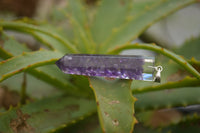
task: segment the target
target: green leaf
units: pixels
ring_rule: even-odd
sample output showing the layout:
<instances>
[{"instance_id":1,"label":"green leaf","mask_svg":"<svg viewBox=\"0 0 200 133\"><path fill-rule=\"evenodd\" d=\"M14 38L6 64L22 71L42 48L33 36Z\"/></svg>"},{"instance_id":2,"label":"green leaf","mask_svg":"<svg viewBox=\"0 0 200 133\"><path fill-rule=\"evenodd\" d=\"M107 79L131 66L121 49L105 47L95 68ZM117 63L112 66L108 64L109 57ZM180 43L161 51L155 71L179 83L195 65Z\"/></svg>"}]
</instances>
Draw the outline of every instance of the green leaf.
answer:
<instances>
[{"instance_id":1,"label":"green leaf","mask_svg":"<svg viewBox=\"0 0 200 133\"><path fill-rule=\"evenodd\" d=\"M25 51L22 55L16 56L7 60L0 62L0 81L2 81L9 77L26 70L34 67L45 65L54 63L57 60L62 56L62 54L58 52L48 51L44 50L40 50L40 51L26 53Z\"/></svg>"},{"instance_id":2,"label":"green leaf","mask_svg":"<svg viewBox=\"0 0 200 133\"><path fill-rule=\"evenodd\" d=\"M81 51L83 53L90 53L94 52L94 44L90 35L91 34L90 32L88 20L85 9L83 2L84 1L79 0L73 1L75 0L69 0L68 3L68 10L67 15L70 21L73 28L74 36L75 36L74 41L77 45L77 49L78 47L80 52Z\"/></svg>"},{"instance_id":3,"label":"green leaf","mask_svg":"<svg viewBox=\"0 0 200 133\"><path fill-rule=\"evenodd\" d=\"M141 33L151 25L160 19L175 11L179 9L195 2L197 1L195 0L150 0L150 2L144 1L138 0L133 3L133 5L132 10L130 15L128 16L128 20L122 25L114 32L112 34L101 46L100 52L102 53L106 53L105 49L109 50L121 45L122 45L137 38ZM109 8L113 9L112 7ZM142 7L144 8L139 8Z\"/></svg>"},{"instance_id":4,"label":"green leaf","mask_svg":"<svg viewBox=\"0 0 200 133\"><path fill-rule=\"evenodd\" d=\"M29 74L27 74L27 79L26 84L27 82L27 87L26 91L28 96L35 99L36 98L41 99L39 98L43 98L47 96L52 96L65 91L61 91L59 90L55 87L50 84L47 83L42 80L38 79L33 76ZM13 76L7 79L0 83L1 86L6 86L9 90L13 90L19 92L22 86L23 76L24 78L24 73L20 73L18 74ZM69 88L66 88L66 92L68 89ZM67 91L66 93L68 93Z\"/></svg>"},{"instance_id":5,"label":"green leaf","mask_svg":"<svg viewBox=\"0 0 200 133\"><path fill-rule=\"evenodd\" d=\"M0 57L3 59L7 59L13 56L1 47L3 46L0 46Z\"/></svg>"},{"instance_id":6,"label":"green leaf","mask_svg":"<svg viewBox=\"0 0 200 133\"><path fill-rule=\"evenodd\" d=\"M195 133L199 133L200 128L199 125L200 124L194 123L190 123L186 124L184 123L182 124L169 126L169 127L157 129L148 128L143 125L139 124L139 125L137 124L135 129L135 133L188 133L190 132Z\"/></svg>"},{"instance_id":7,"label":"green leaf","mask_svg":"<svg viewBox=\"0 0 200 133\"><path fill-rule=\"evenodd\" d=\"M6 133L19 132L29 132L33 131L37 133L42 132L52 132L59 128L63 128L68 126L69 124L74 123L94 113L96 110L95 102L90 100L77 98L60 96L54 96L56 97L46 98L26 105L20 108L16 109L9 110L9 111L0 115L0 132Z\"/></svg>"},{"instance_id":8,"label":"green leaf","mask_svg":"<svg viewBox=\"0 0 200 133\"><path fill-rule=\"evenodd\" d=\"M14 30L23 32L28 33L36 37L36 38L44 43L49 46L51 45L52 48L56 47L55 49L59 47L59 48L63 48L68 50L65 52L69 51L73 53L74 53L78 52L76 48L65 38L54 32L55 31L48 30L44 28L21 22L12 22L0 21L0 26L1 26L5 29ZM50 37L54 40L58 41L59 43L54 44L49 42L47 38L45 38L45 35ZM40 33L44 34L44 35L43 39L41 36L36 33ZM61 49L57 49L62 51L64 51ZM60 46L57 46L58 45Z\"/></svg>"},{"instance_id":9,"label":"green leaf","mask_svg":"<svg viewBox=\"0 0 200 133\"><path fill-rule=\"evenodd\" d=\"M161 75L162 76L162 80L164 80L161 84L148 82L143 82L137 83L133 80L133 90L132 88L133 95L139 100L135 103L135 107L136 111L142 111L158 109L163 108L170 108L174 107L185 106L194 104L198 104L200 101L198 94L199 92L199 80L194 78L188 77L188 73L185 72L179 65L174 62L166 60L167 59L161 60L161 58L160 57L159 61L162 65L164 69ZM137 93L141 93L142 94L137 94ZM196 86L198 87L193 87Z\"/></svg>"},{"instance_id":10,"label":"green leaf","mask_svg":"<svg viewBox=\"0 0 200 133\"><path fill-rule=\"evenodd\" d=\"M75 0L69 0L68 3L68 5L67 5L69 9L66 11L68 11L70 16L74 18L72 19L75 19L80 26L80 27L84 28L86 26L87 22L87 17L85 13L85 9L83 8L85 8L83 4L83 1L79 0L73 1Z\"/></svg>"},{"instance_id":11,"label":"green leaf","mask_svg":"<svg viewBox=\"0 0 200 133\"><path fill-rule=\"evenodd\" d=\"M199 53L200 45L200 37L198 38L194 38L190 40L189 40L182 45L184 46L182 46L178 49L176 51L177 53L183 56L188 59L194 58L198 60L200 60L200 51Z\"/></svg>"},{"instance_id":12,"label":"green leaf","mask_svg":"<svg viewBox=\"0 0 200 133\"><path fill-rule=\"evenodd\" d=\"M69 78L69 76L60 71L55 65L48 65L44 66L29 70L27 72L37 78L57 88L65 90L66 93L78 96L90 97L94 96L92 95L92 91L89 87L88 79L85 80L85 77L75 76L77 77L71 76L71 78ZM7 50L6 52L6 54L10 55L11 58L12 56L13 53L15 55L21 54L23 52L31 51L28 48L23 45L19 44L16 40L10 38L7 40L5 40L4 47ZM7 51L10 51L12 54L9 53ZM5 56L1 56L4 57L6 60ZM1 51L1 47L0 49Z\"/></svg>"},{"instance_id":13,"label":"green leaf","mask_svg":"<svg viewBox=\"0 0 200 133\"><path fill-rule=\"evenodd\" d=\"M94 21L91 27L92 35L96 43L99 44L103 43L112 33L115 30L122 24L124 23L127 16L130 10L130 5L131 7L133 3L132 0L102 0L99 8L94 19Z\"/></svg>"},{"instance_id":14,"label":"green leaf","mask_svg":"<svg viewBox=\"0 0 200 133\"><path fill-rule=\"evenodd\" d=\"M100 122L103 132L114 133L121 132L126 133L131 132L133 131L133 127L136 121L134 117L134 103L135 99L133 97L131 93L130 86L130 81L128 80L119 80L111 81L100 79L94 78L90 78L90 85L92 88L95 94L97 105L98 113L100 121Z\"/></svg>"},{"instance_id":15,"label":"green leaf","mask_svg":"<svg viewBox=\"0 0 200 133\"><path fill-rule=\"evenodd\" d=\"M198 123L198 122L200 119L199 113L198 115L197 112L198 109L191 110L191 108L190 107L186 108L182 108L184 107L175 109L177 108L168 109L163 111L164 110L156 110L141 112L136 115L136 116L140 122L144 124L144 125L155 129L156 128L163 128L170 127L175 125L178 126L184 123L189 125L189 124L193 123L192 124ZM184 115L185 110L187 112L188 110L188 113L185 113ZM165 118L167 119L162 119Z\"/></svg>"},{"instance_id":16,"label":"green leaf","mask_svg":"<svg viewBox=\"0 0 200 133\"><path fill-rule=\"evenodd\" d=\"M102 133L102 131L99 124L98 117L97 113L94 114L80 121L75 124L72 124L72 125L65 128L66 129L57 130L56 133Z\"/></svg>"},{"instance_id":17,"label":"green leaf","mask_svg":"<svg viewBox=\"0 0 200 133\"><path fill-rule=\"evenodd\" d=\"M186 133L191 132L198 133L199 131L200 126L198 125L200 118L199 114L196 112L192 112L195 111L196 110L191 110L189 109L191 112L189 113L182 113L181 109L186 110L188 109L186 108L187 109L181 108L177 109L159 110L158 110L143 112L136 116L140 121L143 124L137 125L136 124L135 131L139 133L141 132L145 132L146 133L148 131L142 131L138 131L139 126L141 128L139 129L143 128L143 130L146 128L147 130L147 127L151 129L155 129L153 133L170 133L168 132L175 133ZM142 126L143 126L145 127L141 127ZM163 119L164 118L166 119Z\"/></svg>"},{"instance_id":18,"label":"green leaf","mask_svg":"<svg viewBox=\"0 0 200 133\"><path fill-rule=\"evenodd\" d=\"M192 78L185 78L185 79L178 81L174 82L170 82L163 84L156 85L152 85L145 87L134 89L132 91L134 94L141 93L149 92L167 89L169 90L170 89L176 89L184 87L193 87L200 86L200 80Z\"/></svg>"},{"instance_id":19,"label":"green leaf","mask_svg":"<svg viewBox=\"0 0 200 133\"><path fill-rule=\"evenodd\" d=\"M153 92L151 92L140 94L132 94L139 100L135 103L135 107L136 111L143 111L151 109L169 108L174 107L185 106L189 105L198 104L200 103L200 96L199 98L200 91L200 87L184 87L182 88L170 90L165 90Z\"/></svg>"},{"instance_id":20,"label":"green leaf","mask_svg":"<svg viewBox=\"0 0 200 133\"><path fill-rule=\"evenodd\" d=\"M86 77L80 76L76 76L70 75L70 76L63 73L54 65L50 66L44 66L30 70L29 69L28 73L45 82L65 91L67 93L74 96L79 96L83 97L92 98L93 96L92 90L90 88L88 83L88 79Z\"/></svg>"},{"instance_id":21,"label":"green leaf","mask_svg":"<svg viewBox=\"0 0 200 133\"><path fill-rule=\"evenodd\" d=\"M67 82L67 75L62 72L54 65L46 65L48 66L44 66L33 69L28 72L32 74L32 75L39 78L40 80L42 76L43 77L45 77L41 79L44 80L49 81L48 83L54 84L55 83L56 83L55 85L53 86L58 87L63 86L60 88L67 88L66 84ZM4 48L0 48L0 50L4 50L6 55L9 55L9 57L3 56L0 55L0 58L8 59L8 58L22 54L24 52L30 52L31 50L26 47L27 46L21 44L14 39L12 38L8 38L7 40L3 40L6 42L3 44ZM58 82L60 83L57 83L56 82L56 80Z\"/></svg>"},{"instance_id":22,"label":"green leaf","mask_svg":"<svg viewBox=\"0 0 200 133\"><path fill-rule=\"evenodd\" d=\"M191 123L189 124L182 124L178 125L170 126L167 128L163 129L163 131L161 132L166 133L170 133L168 132L173 133L186 133L190 132L195 133L199 133L200 128L199 125L200 124Z\"/></svg>"},{"instance_id":23,"label":"green leaf","mask_svg":"<svg viewBox=\"0 0 200 133\"><path fill-rule=\"evenodd\" d=\"M69 53L71 53L69 49L64 45L61 43L56 39L48 35L38 32L34 31L35 32L27 32L25 29L25 33L31 34L36 39L43 44L44 44L48 47L53 50L57 50L62 53L64 54Z\"/></svg>"},{"instance_id":24,"label":"green leaf","mask_svg":"<svg viewBox=\"0 0 200 133\"><path fill-rule=\"evenodd\" d=\"M90 89L88 78L86 76L76 75L70 75L69 79L70 83L76 86L76 88L80 88L79 90L79 94L85 94L85 96L87 96L89 98L94 98L94 95L91 88Z\"/></svg>"},{"instance_id":25,"label":"green leaf","mask_svg":"<svg viewBox=\"0 0 200 133\"><path fill-rule=\"evenodd\" d=\"M24 52L30 52L31 50L27 48L24 44L21 44L14 39L10 38L6 39L8 40L3 40L6 42L2 45L5 47L3 47L7 52L8 53L12 53L10 54L16 56L22 54Z\"/></svg>"}]
</instances>

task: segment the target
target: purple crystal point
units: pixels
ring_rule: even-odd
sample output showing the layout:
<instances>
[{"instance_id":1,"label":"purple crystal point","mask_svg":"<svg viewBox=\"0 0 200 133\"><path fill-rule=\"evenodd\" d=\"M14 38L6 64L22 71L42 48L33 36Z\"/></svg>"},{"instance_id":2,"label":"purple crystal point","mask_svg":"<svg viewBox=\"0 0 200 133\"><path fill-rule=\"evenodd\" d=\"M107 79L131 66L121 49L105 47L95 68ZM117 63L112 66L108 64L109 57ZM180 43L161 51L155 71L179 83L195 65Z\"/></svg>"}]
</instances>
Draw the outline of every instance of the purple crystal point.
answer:
<instances>
[{"instance_id":1,"label":"purple crystal point","mask_svg":"<svg viewBox=\"0 0 200 133\"><path fill-rule=\"evenodd\" d=\"M83 75L90 76L99 76L113 78L129 79L144 80L149 79L149 77L152 78L153 76L152 68L148 68L146 69L150 69L150 74L152 75L144 75L144 67L146 63L144 62L149 62L153 63L154 59L149 57L137 56L129 56L123 55L125 56L119 55L99 55L79 54L67 54L57 61L56 64L64 73L69 74Z\"/></svg>"}]
</instances>

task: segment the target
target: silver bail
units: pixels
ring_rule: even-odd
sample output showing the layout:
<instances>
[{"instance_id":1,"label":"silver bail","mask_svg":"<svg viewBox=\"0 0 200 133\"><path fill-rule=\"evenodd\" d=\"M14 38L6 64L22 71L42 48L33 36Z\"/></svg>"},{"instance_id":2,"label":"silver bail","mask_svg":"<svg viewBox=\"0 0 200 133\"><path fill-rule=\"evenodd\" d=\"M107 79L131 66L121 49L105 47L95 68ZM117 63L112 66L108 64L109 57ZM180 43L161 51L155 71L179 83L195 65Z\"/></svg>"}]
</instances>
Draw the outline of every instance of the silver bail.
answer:
<instances>
[{"instance_id":1,"label":"silver bail","mask_svg":"<svg viewBox=\"0 0 200 133\"><path fill-rule=\"evenodd\" d=\"M153 68L156 70L156 74L154 80L154 82L156 82L160 83L161 81L161 71L163 70L162 66L158 66Z\"/></svg>"},{"instance_id":2,"label":"silver bail","mask_svg":"<svg viewBox=\"0 0 200 133\"><path fill-rule=\"evenodd\" d=\"M152 67L154 66L147 66L153 68L154 68L156 72L154 79L154 82L156 82L160 83L161 81L161 72L163 69L163 67L161 66Z\"/></svg>"}]
</instances>

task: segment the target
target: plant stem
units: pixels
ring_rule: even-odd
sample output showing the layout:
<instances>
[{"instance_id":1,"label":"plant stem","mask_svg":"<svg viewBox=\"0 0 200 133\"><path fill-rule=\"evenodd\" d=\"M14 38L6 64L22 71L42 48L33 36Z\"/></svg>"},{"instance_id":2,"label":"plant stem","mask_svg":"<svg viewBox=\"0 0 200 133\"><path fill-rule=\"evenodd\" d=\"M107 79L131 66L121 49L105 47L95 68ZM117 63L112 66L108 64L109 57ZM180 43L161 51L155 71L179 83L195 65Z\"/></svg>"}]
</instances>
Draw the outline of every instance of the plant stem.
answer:
<instances>
[{"instance_id":1,"label":"plant stem","mask_svg":"<svg viewBox=\"0 0 200 133\"><path fill-rule=\"evenodd\" d=\"M154 44L151 45L147 44L132 44L128 43L128 44L123 45L119 47L117 47L114 49L109 49L107 53L110 54L117 54L124 50L129 49L145 49L157 52L158 53L162 54L166 56L174 61L180 65L184 68L194 76L198 79L200 79L200 73L194 68L182 57L164 48L157 46Z\"/></svg>"}]
</instances>

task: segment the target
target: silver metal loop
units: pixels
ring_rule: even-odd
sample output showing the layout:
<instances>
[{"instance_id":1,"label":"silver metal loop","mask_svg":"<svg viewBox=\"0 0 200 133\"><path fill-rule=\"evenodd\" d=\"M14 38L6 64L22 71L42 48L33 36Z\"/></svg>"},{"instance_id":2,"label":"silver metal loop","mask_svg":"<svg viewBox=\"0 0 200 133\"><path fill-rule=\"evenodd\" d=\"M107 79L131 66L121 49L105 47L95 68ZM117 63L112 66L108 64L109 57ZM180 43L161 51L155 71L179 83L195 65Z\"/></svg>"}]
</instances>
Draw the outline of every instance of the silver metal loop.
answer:
<instances>
[{"instance_id":1,"label":"silver metal loop","mask_svg":"<svg viewBox=\"0 0 200 133\"><path fill-rule=\"evenodd\" d=\"M163 69L163 67L161 66L152 67L154 66L147 66L153 68L154 68L156 72L154 80L154 82L156 82L160 83L161 81L161 73Z\"/></svg>"},{"instance_id":2,"label":"silver metal loop","mask_svg":"<svg viewBox=\"0 0 200 133\"><path fill-rule=\"evenodd\" d=\"M161 66L158 66L154 67L156 71L160 71L160 73L163 69L163 67Z\"/></svg>"}]
</instances>

